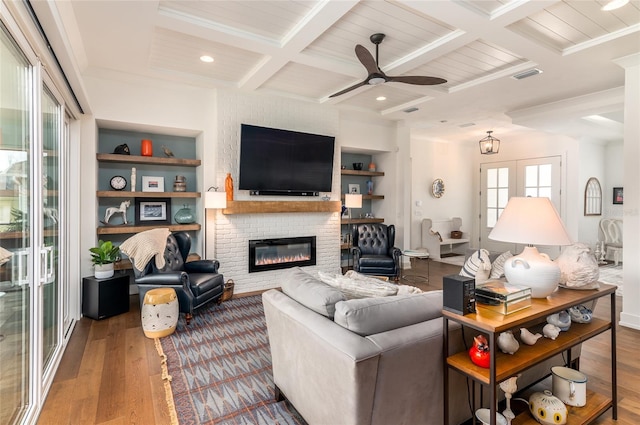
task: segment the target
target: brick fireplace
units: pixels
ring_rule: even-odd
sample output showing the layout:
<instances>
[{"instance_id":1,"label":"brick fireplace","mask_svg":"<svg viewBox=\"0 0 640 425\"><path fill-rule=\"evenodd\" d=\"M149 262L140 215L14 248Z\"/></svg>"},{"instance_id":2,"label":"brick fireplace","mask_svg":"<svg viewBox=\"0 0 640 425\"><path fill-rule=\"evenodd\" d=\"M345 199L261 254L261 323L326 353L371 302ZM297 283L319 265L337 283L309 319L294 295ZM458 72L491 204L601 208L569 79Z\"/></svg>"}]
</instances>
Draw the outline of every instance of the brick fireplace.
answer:
<instances>
[{"instance_id":1,"label":"brick fireplace","mask_svg":"<svg viewBox=\"0 0 640 425\"><path fill-rule=\"evenodd\" d=\"M248 267L249 273L289 268L299 266L311 266L316 264L316 236L304 236L306 237L276 238L256 240L249 240L249 246Z\"/></svg>"}]
</instances>

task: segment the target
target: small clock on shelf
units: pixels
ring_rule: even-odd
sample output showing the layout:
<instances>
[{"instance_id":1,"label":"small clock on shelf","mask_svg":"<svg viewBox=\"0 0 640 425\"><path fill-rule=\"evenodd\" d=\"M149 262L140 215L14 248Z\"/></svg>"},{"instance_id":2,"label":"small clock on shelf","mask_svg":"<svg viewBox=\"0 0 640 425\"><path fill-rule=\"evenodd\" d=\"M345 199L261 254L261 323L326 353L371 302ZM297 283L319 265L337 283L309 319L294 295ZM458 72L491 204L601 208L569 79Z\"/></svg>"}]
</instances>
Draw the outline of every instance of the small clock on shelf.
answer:
<instances>
[{"instance_id":1,"label":"small clock on shelf","mask_svg":"<svg viewBox=\"0 0 640 425\"><path fill-rule=\"evenodd\" d=\"M110 180L110 185L113 190L119 191L124 190L127 184L127 180L122 176L113 176Z\"/></svg>"}]
</instances>

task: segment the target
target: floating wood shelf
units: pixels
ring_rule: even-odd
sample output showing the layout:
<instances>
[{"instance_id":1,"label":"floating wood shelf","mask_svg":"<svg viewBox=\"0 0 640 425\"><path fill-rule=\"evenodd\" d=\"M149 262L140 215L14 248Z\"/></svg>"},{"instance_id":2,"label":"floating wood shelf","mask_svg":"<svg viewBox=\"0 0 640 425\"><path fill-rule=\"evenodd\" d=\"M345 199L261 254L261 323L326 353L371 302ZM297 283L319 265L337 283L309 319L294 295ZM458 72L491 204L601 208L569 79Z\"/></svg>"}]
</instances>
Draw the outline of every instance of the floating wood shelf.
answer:
<instances>
[{"instance_id":1,"label":"floating wood shelf","mask_svg":"<svg viewBox=\"0 0 640 425\"><path fill-rule=\"evenodd\" d=\"M100 198L173 198L201 198L201 192L143 192L119 191L111 190L109 191L97 191L96 196Z\"/></svg>"},{"instance_id":2,"label":"floating wood shelf","mask_svg":"<svg viewBox=\"0 0 640 425\"><path fill-rule=\"evenodd\" d=\"M363 200L382 200L384 199L384 195L369 195L363 194L362 197ZM345 198L345 194L342 194L341 197L342 200L346 199Z\"/></svg>"},{"instance_id":3,"label":"floating wood shelf","mask_svg":"<svg viewBox=\"0 0 640 425\"><path fill-rule=\"evenodd\" d=\"M97 227L97 235L123 234L132 234L160 227L164 227L169 228L170 231L199 231L202 225L195 223L183 225L178 224L164 225L124 225L102 226Z\"/></svg>"},{"instance_id":4,"label":"floating wood shelf","mask_svg":"<svg viewBox=\"0 0 640 425\"><path fill-rule=\"evenodd\" d=\"M201 165L201 160L197 159L170 158L162 157L153 157L129 155L98 153L96 156L97 160L103 162L130 163L153 165L169 165L174 166L197 167Z\"/></svg>"},{"instance_id":5,"label":"floating wood shelf","mask_svg":"<svg viewBox=\"0 0 640 425\"><path fill-rule=\"evenodd\" d=\"M385 174L384 172L376 171L356 170L352 170L344 169L340 171L342 175L363 176L384 176Z\"/></svg>"},{"instance_id":6,"label":"floating wood shelf","mask_svg":"<svg viewBox=\"0 0 640 425\"><path fill-rule=\"evenodd\" d=\"M384 218L354 218L350 219L346 218L342 218L341 223L342 224L350 224L371 223L382 223L384 222Z\"/></svg>"},{"instance_id":7,"label":"floating wood shelf","mask_svg":"<svg viewBox=\"0 0 640 425\"><path fill-rule=\"evenodd\" d=\"M307 212L341 212L341 202L337 201L227 201L227 208L223 209L222 213L226 215L239 214L266 213L284 213Z\"/></svg>"}]
</instances>

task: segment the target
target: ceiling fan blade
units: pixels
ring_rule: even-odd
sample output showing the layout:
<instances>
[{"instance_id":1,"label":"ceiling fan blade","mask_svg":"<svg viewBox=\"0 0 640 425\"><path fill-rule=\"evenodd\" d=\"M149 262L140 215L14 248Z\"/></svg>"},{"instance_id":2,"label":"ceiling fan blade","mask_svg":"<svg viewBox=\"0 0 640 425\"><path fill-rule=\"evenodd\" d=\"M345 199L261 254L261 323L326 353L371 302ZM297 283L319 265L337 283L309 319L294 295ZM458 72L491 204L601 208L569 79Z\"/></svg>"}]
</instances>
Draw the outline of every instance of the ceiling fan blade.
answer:
<instances>
[{"instance_id":1,"label":"ceiling fan blade","mask_svg":"<svg viewBox=\"0 0 640 425\"><path fill-rule=\"evenodd\" d=\"M361 82L347 88L331 95L328 97L331 98L336 97L346 93L353 90L357 88L368 84L367 80Z\"/></svg>"},{"instance_id":2,"label":"ceiling fan blade","mask_svg":"<svg viewBox=\"0 0 640 425\"><path fill-rule=\"evenodd\" d=\"M380 73L378 66L372 55L364 46L360 45L356 45L355 50L356 55L359 60L366 69L369 74Z\"/></svg>"},{"instance_id":3,"label":"ceiling fan blade","mask_svg":"<svg viewBox=\"0 0 640 425\"><path fill-rule=\"evenodd\" d=\"M397 82L418 85L435 85L442 84L447 82L447 80L441 78L425 76L398 76L394 77L388 76L386 81L393 82Z\"/></svg>"}]
</instances>

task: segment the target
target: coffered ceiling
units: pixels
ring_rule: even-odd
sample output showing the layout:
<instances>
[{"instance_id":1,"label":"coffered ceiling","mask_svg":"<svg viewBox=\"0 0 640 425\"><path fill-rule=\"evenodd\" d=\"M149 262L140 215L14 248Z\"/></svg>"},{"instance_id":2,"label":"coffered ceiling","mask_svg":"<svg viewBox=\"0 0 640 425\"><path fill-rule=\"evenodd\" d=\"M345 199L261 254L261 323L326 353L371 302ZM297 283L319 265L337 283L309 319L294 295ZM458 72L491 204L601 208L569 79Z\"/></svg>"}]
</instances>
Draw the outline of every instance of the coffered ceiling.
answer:
<instances>
[{"instance_id":1,"label":"coffered ceiling","mask_svg":"<svg viewBox=\"0 0 640 425\"><path fill-rule=\"evenodd\" d=\"M640 51L640 0L632 0L622 8L607 12L600 9L608 0L555 0L361 1L87 1L74 0L55 2L80 72L84 75L150 77L209 88L224 87L332 104L342 108L365 109L390 120L404 120L419 133L438 134L462 130L482 136L489 126L509 126L513 117L525 124L532 109L539 116L545 105L551 105L550 121L561 121L559 102L599 92L607 93L607 101L590 103L592 108L575 113L571 120L581 124L572 128L578 135L595 124L580 115L605 115L614 122L615 131L603 130L602 139L620 137L621 105L611 106L611 91L624 85L624 70L612 61ZM393 82L373 86L366 85L334 99L328 96L365 79L368 74L353 52L356 44L364 45L375 57L375 47L368 38L374 33L387 34L379 49L379 67L390 76L425 75L447 79L447 83L434 86L419 86ZM536 68L543 73L517 81L512 75ZM215 58L211 64L199 61L202 54ZM33 1L36 12L44 6Z\"/></svg>"}]
</instances>

